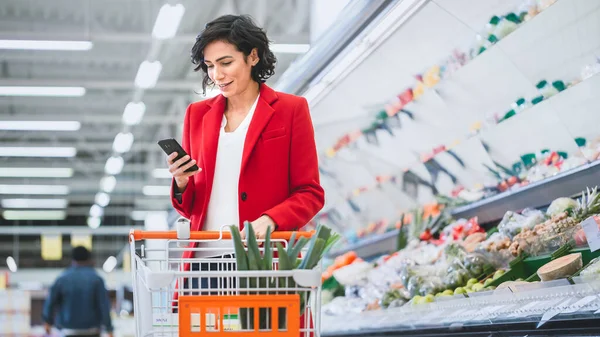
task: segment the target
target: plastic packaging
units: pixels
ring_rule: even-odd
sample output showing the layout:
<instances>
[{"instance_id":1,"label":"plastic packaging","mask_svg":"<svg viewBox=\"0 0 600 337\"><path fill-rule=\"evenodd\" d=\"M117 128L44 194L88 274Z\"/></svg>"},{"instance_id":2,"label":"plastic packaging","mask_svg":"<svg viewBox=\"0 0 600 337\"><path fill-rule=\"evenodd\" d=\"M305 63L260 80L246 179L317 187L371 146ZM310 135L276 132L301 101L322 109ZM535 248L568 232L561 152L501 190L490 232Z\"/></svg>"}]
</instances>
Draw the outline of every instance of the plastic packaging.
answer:
<instances>
[{"instance_id":1,"label":"plastic packaging","mask_svg":"<svg viewBox=\"0 0 600 337\"><path fill-rule=\"evenodd\" d=\"M580 272L580 276L585 277L585 278L594 276L595 277L600 277L600 258L594 258L584 270Z\"/></svg>"},{"instance_id":2,"label":"plastic packaging","mask_svg":"<svg viewBox=\"0 0 600 337\"><path fill-rule=\"evenodd\" d=\"M516 213L511 211L506 212L502 220L498 226L499 232L504 235L512 239L517 235L522 232L523 229L531 229L536 225L543 222L545 219L544 213L538 210L528 208L528 209L523 210L521 214Z\"/></svg>"}]
</instances>

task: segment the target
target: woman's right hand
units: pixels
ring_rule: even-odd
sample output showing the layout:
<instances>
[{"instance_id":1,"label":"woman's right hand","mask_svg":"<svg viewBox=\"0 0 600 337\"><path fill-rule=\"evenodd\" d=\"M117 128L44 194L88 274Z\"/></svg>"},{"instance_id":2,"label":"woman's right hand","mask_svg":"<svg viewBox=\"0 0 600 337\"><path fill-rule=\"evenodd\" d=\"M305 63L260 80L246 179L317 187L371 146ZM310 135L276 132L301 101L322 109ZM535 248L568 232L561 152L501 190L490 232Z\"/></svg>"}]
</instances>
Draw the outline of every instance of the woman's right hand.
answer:
<instances>
[{"instance_id":1,"label":"woman's right hand","mask_svg":"<svg viewBox=\"0 0 600 337\"><path fill-rule=\"evenodd\" d=\"M177 156L177 152L172 152L167 158L167 162L169 166L169 171L175 180L177 187L181 193L183 192L187 186L190 177L203 170L200 168L197 170L189 172L184 172L197 163L192 159L188 164L182 165L190 159L189 154L183 157L176 161L174 161Z\"/></svg>"}]
</instances>

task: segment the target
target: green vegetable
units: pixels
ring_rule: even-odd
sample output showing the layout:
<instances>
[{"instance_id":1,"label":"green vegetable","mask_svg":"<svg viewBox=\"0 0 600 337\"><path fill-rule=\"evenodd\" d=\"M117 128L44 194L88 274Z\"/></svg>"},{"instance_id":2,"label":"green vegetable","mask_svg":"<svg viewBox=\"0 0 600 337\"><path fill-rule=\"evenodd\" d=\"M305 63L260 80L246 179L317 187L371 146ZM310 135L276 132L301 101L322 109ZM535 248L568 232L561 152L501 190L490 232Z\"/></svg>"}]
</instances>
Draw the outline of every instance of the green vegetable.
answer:
<instances>
[{"instance_id":1,"label":"green vegetable","mask_svg":"<svg viewBox=\"0 0 600 337\"><path fill-rule=\"evenodd\" d=\"M296 233L292 234L287 249L280 243L275 243L278 254L278 270L309 269L315 268L323 257L335 244L342 237L338 234L332 234L331 229L325 226L319 225L315 234L310 240L304 236L296 240ZM273 263L273 253L270 230L265 239L265 246L262 257L255 233L250 223L246 221L245 228L247 235L247 251L244 245L237 226L230 227L238 266L237 270L271 270ZM274 288L278 287L293 288L297 286L292 277L282 277L268 281L266 277L261 277L257 285L256 278L246 278L240 277L240 288L246 288L249 282L248 288L267 288ZM253 319L254 313L246 308L240 308L240 319L243 329L253 329ZM271 311L260 310L259 315L259 328L264 329L268 328L266 323ZM286 326L285 312L280 312L280 329ZM298 260L301 250L308 244L307 255L302 259ZM301 296L300 308L303 313L307 297ZM294 290L285 292L293 294ZM251 323L248 327L248 318Z\"/></svg>"},{"instance_id":2,"label":"green vegetable","mask_svg":"<svg viewBox=\"0 0 600 337\"><path fill-rule=\"evenodd\" d=\"M234 244L234 249L236 258L237 266L237 270L249 270L248 263L248 258L237 226L231 226L230 229L232 237L232 240Z\"/></svg>"}]
</instances>

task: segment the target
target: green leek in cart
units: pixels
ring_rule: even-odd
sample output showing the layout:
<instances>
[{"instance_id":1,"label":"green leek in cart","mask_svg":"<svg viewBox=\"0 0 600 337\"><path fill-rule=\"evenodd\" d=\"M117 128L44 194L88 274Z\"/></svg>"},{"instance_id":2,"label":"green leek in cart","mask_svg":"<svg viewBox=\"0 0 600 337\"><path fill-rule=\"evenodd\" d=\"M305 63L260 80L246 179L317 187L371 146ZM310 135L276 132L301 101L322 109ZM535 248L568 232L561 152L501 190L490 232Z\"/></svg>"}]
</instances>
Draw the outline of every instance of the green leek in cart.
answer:
<instances>
[{"instance_id":1,"label":"green leek in cart","mask_svg":"<svg viewBox=\"0 0 600 337\"><path fill-rule=\"evenodd\" d=\"M330 228L319 224L315 233L311 238L301 237L296 240L296 233L293 233L286 249L280 242L276 244L278 256L278 270L284 270L303 269L310 270L316 267L324 256L340 238L340 234L332 233ZM261 255L255 233L250 223L244 223L247 234L247 250L244 245L237 226L230 226L233 241L238 271L265 271L272 270L273 264L273 252L271 248L270 227L265 238L264 251ZM277 279L269 280L265 278L258 278L258 284L256 278L240 278L239 289L260 289L296 288L296 284L292 277L281 277ZM254 313L246 308L240 308L240 318L242 329L253 329ZM267 324L270 314L270 309L262 309L259 313L259 329L269 329ZM279 316L279 328L283 329L287 324L284 319L286 317L284 309L280 309ZM307 297L300 296L300 306L301 310L300 314L304 313ZM308 244L306 254L303 258L299 258L301 250ZM294 290L287 290L287 294L295 294ZM257 292L263 295L264 292Z\"/></svg>"}]
</instances>

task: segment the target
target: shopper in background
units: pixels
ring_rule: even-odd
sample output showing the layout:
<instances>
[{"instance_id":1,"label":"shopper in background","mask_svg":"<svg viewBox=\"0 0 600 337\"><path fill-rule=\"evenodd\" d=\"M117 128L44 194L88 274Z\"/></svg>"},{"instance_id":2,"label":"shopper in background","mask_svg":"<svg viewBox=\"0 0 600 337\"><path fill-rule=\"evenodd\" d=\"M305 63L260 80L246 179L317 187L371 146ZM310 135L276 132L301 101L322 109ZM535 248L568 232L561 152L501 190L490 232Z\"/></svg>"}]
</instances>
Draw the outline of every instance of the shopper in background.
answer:
<instances>
[{"instance_id":1,"label":"shopper in background","mask_svg":"<svg viewBox=\"0 0 600 337\"><path fill-rule=\"evenodd\" d=\"M62 273L52 286L43 308L43 318L47 334L51 334L51 329L53 325L61 330L62 335L71 337L80 336L100 336L102 325L107 330L109 337L113 336L112 331L113 329L110 316L110 305L108 295L103 280L95 271L92 264L90 251L84 247L79 246L72 249L72 266Z\"/></svg>"},{"instance_id":2,"label":"shopper in background","mask_svg":"<svg viewBox=\"0 0 600 337\"><path fill-rule=\"evenodd\" d=\"M182 145L192 160L187 156L175 162L176 153L169 155L167 160L172 177L172 204L179 213L191 221L191 230L218 230L224 225L238 225L242 230L244 221L250 221L258 238L264 238L267 230L292 231L302 229L324 205L324 191L319 182L318 160L312 123L307 102L305 98L274 91L264 83L274 72L276 58L269 48L269 41L264 31L247 16L224 15L207 24L192 49L192 63L204 74L203 89L210 85L221 91L218 96L191 104L187 110L184 122ZM186 251L183 258L189 259L194 256L194 251ZM184 172L197 163L200 170Z\"/></svg>"}]
</instances>

